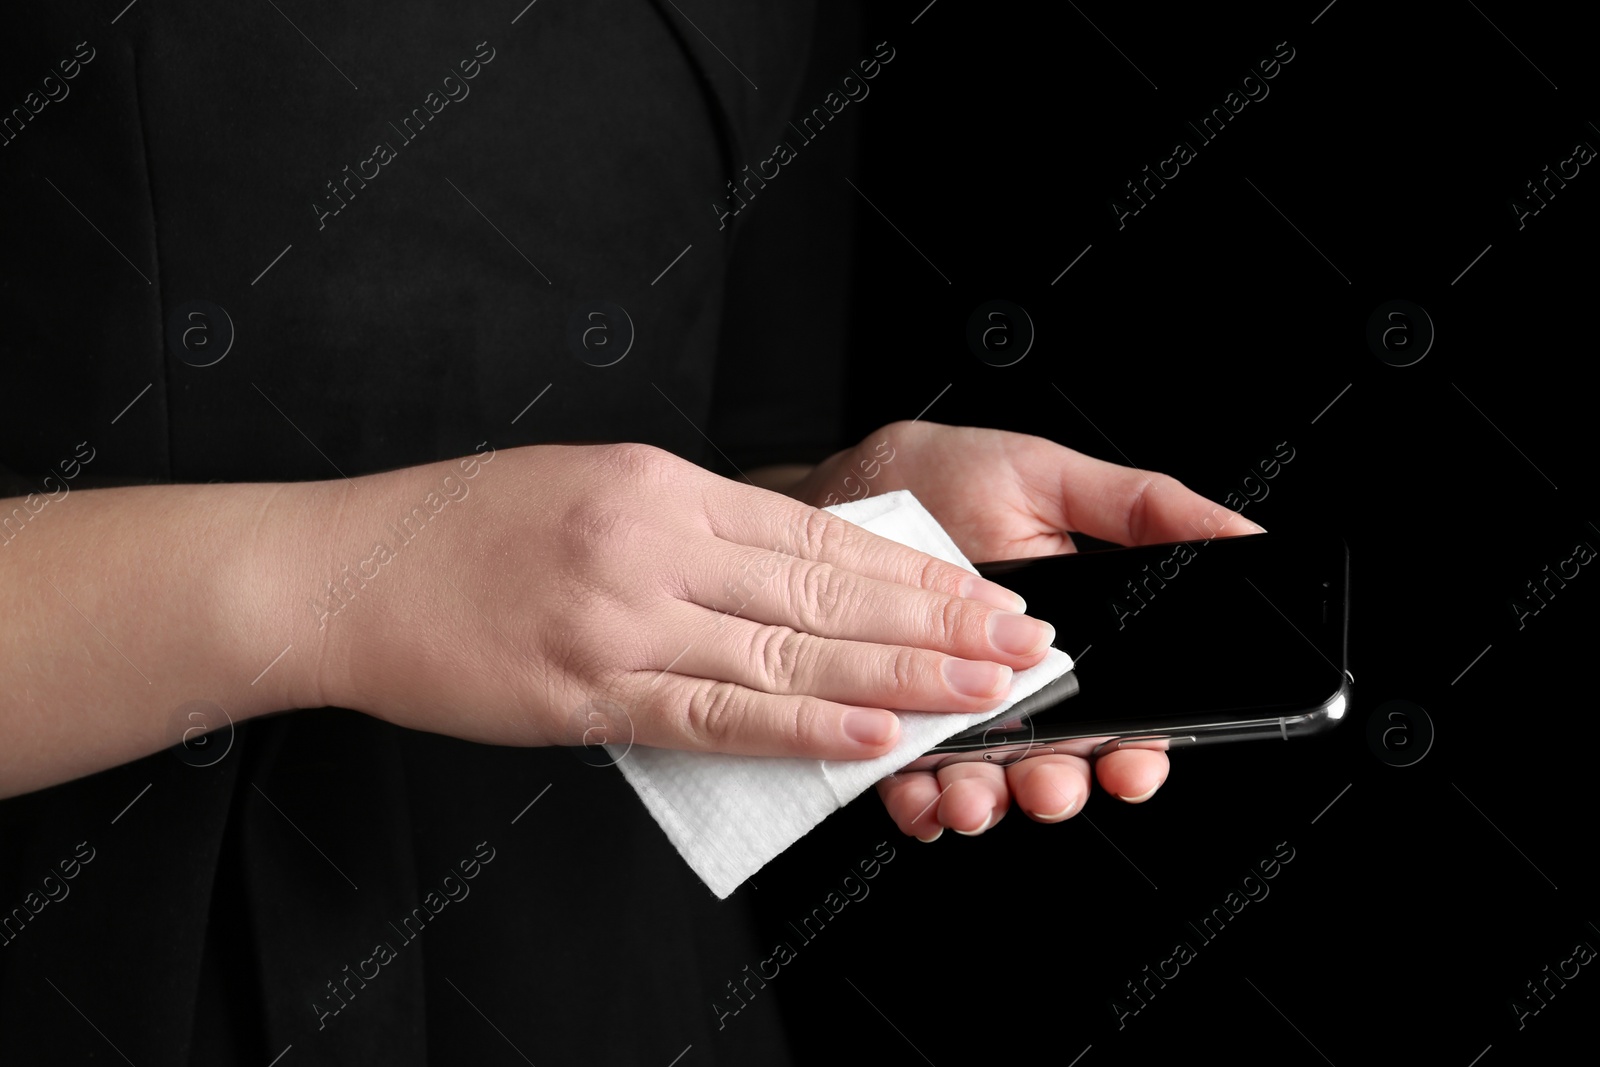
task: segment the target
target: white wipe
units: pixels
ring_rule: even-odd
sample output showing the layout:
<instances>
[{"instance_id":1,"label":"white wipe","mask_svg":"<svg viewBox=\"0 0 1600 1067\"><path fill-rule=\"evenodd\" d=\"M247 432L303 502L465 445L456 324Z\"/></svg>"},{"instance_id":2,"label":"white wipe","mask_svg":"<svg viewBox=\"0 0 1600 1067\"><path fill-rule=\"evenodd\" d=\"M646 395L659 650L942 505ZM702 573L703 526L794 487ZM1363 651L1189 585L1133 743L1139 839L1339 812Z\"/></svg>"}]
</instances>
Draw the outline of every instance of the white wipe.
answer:
<instances>
[{"instance_id":1,"label":"white wipe","mask_svg":"<svg viewBox=\"0 0 1600 1067\"><path fill-rule=\"evenodd\" d=\"M686 861L720 899L726 896L824 819L876 783L959 731L989 720L1072 669L1072 657L1053 647L1041 664L1015 673L1008 702L995 710L971 714L901 712L902 740L890 754L868 761L838 761L696 753L622 745L607 746L621 770ZM826 509L874 533L976 572L945 532L910 492L902 490Z\"/></svg>"}]
</instances>

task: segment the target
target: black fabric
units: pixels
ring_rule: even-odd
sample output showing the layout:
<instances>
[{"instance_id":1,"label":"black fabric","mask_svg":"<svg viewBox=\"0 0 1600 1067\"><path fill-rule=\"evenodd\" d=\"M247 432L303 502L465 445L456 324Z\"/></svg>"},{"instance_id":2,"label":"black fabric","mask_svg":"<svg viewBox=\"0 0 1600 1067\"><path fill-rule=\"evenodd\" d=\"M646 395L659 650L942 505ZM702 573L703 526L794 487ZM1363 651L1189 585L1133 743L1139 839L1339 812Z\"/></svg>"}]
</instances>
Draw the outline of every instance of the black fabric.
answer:
<instances>
[{"instance_id":1,"label":"black fabric","mask_svg":"<svg viewBox=\"0 0 1600 1067\"><path fill-rule=\"evenodd\" d=\"M84 441L96 454L75 485L327 479L464 455L485 439L498 448L550 441L643 439L720 470L822 456L838 440L851 151L849 115L756 205L722 228L714 209L738 169L769 154L795 110L808 110L857 57L852 16L835 5L698 2L687 15L671 3L489 4L208 5L194 0L124 9L73 1L15 13L0 48L0 108L24 107L0 144L6 330L0 331L0 463L10 492L26 492ZM204 768L168 752L0 804L0 917L85 847L68 896L28 916L0 946L0 1062L283 1063L668 1062L692 1044L696 1063L787 1062L776 1009L720 1033L709 1003L757 951L746 892L719 903L684 865L614 768L593 768L565 750L496 749L408 731L327 708L240 724L223 758ZM591 299L623 305L637 330L632 350L614 367L589 366L566 343L573 311ZM235 339L222 361L202 368L178 358L173 317L192 300L225 308ZM463 96L441 109L408 144L394 127L461 63L491 52ZM372 154L375 141L398 150L335 214L327 187ZM54 70L53 98L35 113L24 101ZM65 82L61 62L92 53ZM442 897L449 873L466 896Z\"/></svg>"}]
</instances>

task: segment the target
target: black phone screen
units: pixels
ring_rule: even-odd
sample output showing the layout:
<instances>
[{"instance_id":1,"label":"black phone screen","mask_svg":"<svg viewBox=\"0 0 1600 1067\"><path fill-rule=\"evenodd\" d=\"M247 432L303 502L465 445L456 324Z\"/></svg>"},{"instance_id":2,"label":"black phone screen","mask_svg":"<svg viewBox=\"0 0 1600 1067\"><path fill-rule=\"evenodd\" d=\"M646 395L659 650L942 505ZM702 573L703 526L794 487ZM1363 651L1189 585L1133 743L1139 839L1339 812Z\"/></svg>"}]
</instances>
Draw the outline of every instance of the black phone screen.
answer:
<instances>
[{"instance_id":1,"label":"black phone screen","mask_svg":"<svg viewBox=\"0 0 1600 1067\"><path fill-rule=\"evenodd\" d=\"M1055 645L1074 657L1078 694L1034 714L1033 724L1121 724L1200 719L1254 719L1305 712L1325 702L1344 680L1348 571L1346 546L1338 535L1266 533L1129 548L1114 548L986 565L980 571L1026 598L1029 614L1056 626Z\"/></svg>"}]
</instances>

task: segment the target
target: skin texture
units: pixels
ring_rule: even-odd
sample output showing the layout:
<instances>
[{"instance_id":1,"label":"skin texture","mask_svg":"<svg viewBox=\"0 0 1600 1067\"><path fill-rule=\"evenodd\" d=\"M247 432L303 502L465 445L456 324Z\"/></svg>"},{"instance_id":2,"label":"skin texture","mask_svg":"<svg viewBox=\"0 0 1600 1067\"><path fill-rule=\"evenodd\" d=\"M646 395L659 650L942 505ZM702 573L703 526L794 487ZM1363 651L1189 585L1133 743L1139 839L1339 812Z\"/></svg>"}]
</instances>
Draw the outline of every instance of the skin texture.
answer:
<instances>
[{"instance_id":1,"label":"skin texture","mask_svg":"<svg viewBox=\"0 0 1600 1067\"><path fill-rule=\"evenodd\" d=\"M1223 537L1264 531L1259 526L1189 490L1168 476L1096 460L1039 437L985 429L944 426L917 421L892 424L819 465L787 490L798 498L819 505L909 488L972 561L993 561L1074 551L1072 531L1128 546L1204 537L1218 527ZM1120 750L1090 763L1091 740L1077 754L1034 757L1005 768L966 763L932 772L902 772L879 783L878 792L901 832L931 842L947 827L966 834L981 833L996 824L1014 803L1037 822L1060 822L1083 810L1095 778L1107 792L1131 804L1148 801L1165 781L1170 768L1164 751Z\"/></svg>"}]
</instances>

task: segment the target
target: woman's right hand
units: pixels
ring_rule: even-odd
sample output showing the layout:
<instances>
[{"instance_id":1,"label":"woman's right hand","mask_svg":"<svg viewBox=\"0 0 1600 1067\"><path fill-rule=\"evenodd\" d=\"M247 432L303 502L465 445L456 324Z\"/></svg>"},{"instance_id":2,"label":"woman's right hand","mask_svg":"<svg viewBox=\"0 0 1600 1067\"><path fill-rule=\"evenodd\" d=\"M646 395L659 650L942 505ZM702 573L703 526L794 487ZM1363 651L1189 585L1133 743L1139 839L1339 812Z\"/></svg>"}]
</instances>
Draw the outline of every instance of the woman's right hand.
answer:
<instances>
[{"instance_id":1,"label":"woman's right hand","mask_svg":"<svg viewBox=\"0 0 1600 1067\"><path fill-rule=\"evenodd\" d=\"M899 719L886 709L973 712L997 707L1009 690L1012 671L1039 663L1054 634L1049 626L1015 613L1022 601L1000 586L780 494L722 478L652 446L533 446L318 486L338 504L326 568L336 590L314 590L322 643L314 689L326 703L357 709L402 726L498 745L575 745L605 740L726 753L853 760L883 755L899 740Z\"/></svg>"}]
</instances>

